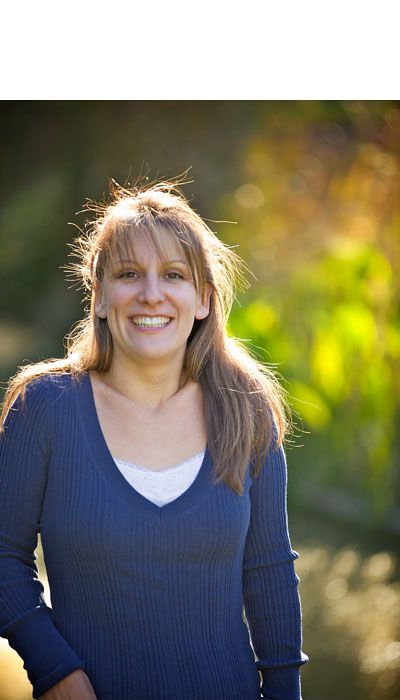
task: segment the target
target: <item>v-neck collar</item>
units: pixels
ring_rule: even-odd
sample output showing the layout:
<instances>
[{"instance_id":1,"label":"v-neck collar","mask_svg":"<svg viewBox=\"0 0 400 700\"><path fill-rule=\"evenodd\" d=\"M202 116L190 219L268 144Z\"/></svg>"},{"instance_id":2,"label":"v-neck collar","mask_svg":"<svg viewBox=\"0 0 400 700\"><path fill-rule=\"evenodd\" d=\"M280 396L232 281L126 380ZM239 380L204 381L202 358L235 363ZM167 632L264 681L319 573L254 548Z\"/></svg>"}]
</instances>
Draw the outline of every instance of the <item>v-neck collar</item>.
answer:
<instances>
[{"instance_id":1,"label":"v-neck collar","mask_svg":"<svg viewBox=\"0 0 400 700\"><path fill-rule=\"evenodd\" d=\"M173 501L160 507L151 502L134 489L123 476L115 463L106 443L99 421L89 373L86 373L79 382L76 393L80 412L83 420L82 425L88 445L97 467L102 473L112 489L131 506L142 515L150 519L154 519L160 522L165 522L174 518L178 515L194 506L212 484L213 463L207 445L201 467L196 478L189 488Z\"/></svg>"}]
</instances>

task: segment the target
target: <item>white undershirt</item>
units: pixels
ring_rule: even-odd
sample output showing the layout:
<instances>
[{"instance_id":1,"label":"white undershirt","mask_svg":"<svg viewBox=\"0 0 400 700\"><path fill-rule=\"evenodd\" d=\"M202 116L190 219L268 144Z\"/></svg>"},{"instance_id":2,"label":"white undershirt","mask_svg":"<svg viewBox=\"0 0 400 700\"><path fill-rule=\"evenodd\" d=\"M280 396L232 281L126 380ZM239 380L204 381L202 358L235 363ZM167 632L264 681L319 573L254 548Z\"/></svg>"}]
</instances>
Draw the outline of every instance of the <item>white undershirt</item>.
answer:
<instances>
[{"instance_id":1,"label":"white undershirt","mask_svg":"<svg viewBox=\"0 0 400 700\"><path fill-rule=\"evenodd\" d=\"M191 486L200 470L204 457L204 451L193 456L182 462L170 467L166 467L157 471L128 462L114 458L115 463L124 477L136 491L159 507L171 502L180 496Z\"/></svg>"}]
</instances>

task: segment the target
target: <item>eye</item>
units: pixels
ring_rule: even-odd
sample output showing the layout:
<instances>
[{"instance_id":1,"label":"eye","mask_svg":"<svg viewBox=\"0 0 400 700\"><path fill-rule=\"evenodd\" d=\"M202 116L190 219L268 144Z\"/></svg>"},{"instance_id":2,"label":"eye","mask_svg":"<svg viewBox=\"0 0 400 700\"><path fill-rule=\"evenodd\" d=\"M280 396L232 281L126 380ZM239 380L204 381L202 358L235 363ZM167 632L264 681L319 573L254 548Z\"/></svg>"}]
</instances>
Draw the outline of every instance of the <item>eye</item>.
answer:
<instances>
[{"instance_id":1,"label":"eye","mask_svg":"<svg viewBox=\"0 0 400 700\"><path fill-rule=\"evenodd\" d=\"M168 279L173 280L184 279L184 277L181 273L174 271L169 271L171 272L167 272L165 276Z\"/></svg>"},{"instance_id":2,"label":"eye","mask_svg":"<svg viewBox=\"0 0 400 700\"><path fill-rule=\"evenodd\" d=\"M118 276L119 279L135 279L139 276L138 273L132 270L127 270L119 273Z\"/></svg>"}]
</instances>

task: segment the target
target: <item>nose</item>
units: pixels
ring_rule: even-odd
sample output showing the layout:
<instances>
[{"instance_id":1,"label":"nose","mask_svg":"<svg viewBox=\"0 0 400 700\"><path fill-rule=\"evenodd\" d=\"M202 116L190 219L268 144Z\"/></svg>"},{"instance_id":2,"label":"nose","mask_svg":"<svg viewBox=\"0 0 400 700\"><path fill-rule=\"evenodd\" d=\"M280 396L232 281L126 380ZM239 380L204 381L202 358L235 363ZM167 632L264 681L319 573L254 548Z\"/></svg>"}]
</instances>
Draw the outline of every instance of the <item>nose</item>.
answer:
<instances>
[{"instance_id":1,"label":"nose","mask_svg":"<svg viewBox=\"0 0 400 700\"><path fill-rule=\"evenodd\" d=\"M148 274L143 277L142 282L141 288L138 296L139 302L146 303L150 306L154 306L164 301L165 296L162 287L162 280L159 279L158 275Z\"/></svg>"}]
</instances>

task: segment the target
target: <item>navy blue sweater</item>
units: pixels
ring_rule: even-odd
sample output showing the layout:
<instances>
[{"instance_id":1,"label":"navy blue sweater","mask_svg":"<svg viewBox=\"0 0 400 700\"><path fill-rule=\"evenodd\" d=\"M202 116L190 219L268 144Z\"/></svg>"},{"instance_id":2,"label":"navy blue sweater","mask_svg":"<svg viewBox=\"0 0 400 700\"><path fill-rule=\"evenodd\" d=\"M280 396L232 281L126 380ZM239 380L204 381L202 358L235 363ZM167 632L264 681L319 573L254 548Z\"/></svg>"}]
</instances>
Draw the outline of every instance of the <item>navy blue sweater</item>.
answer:
<instances>
[{"instance_id":1,"label":"navy blue sweater","mask_svg":"<svg viewBox=\"0 0 400 700\"><path fill-rule=\"evenodd\" d=\"M248 467L243 496L213 480L213 462L207 449L198 477L184 494L160 509L133 489L120 473L106 445L97 417L89 375L77 381L68 376L48 375L28 384L24 406L18 399L9 413L0 442L0 484L2 503L0 515L0 632L23 659L36 698L78 667L86 671L99 700L179 699L242 700L260 698L260 669L263 696L275 699L296 700L300 697L299 667L307 658L301 651L301 616L294 562L297 555L291 548L286 517L286 464L283 451L271 448L258 477L252 480ZM51 595L51 609L45 604L33 553L40 530ZM243 605L251 633L243 620Z\"/></svg>"}]
</instances>

